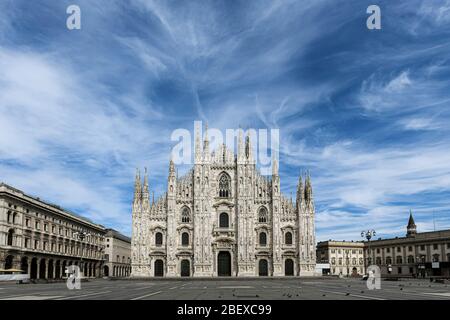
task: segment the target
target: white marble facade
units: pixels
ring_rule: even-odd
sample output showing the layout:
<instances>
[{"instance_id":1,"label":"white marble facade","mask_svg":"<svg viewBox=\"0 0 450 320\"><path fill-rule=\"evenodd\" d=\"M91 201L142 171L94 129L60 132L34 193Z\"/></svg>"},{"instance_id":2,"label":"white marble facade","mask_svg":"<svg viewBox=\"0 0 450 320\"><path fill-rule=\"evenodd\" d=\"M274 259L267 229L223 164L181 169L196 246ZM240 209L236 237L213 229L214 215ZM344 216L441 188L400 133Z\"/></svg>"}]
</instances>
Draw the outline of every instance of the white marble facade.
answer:
<instances>
[{"instance_id":1,"label":"white marble facade","mask_svg":"<svg viewBox=\"0 0 450 320\"><path fill-rule=\"evenodd\" d=\"M316 262L315 249L315 227L314 220L315 212L310 175L305 176L305 183L299 178L295 203L281 194L277 160L272 164L272 177L264 177L257 171L252 151L250 137L243 138L241 133L238 138L237 156L223 144L216 152L210 153L207 132L203 144L197 133L195 149L195 163L192 169L183 177L178 178L174 164L170 160L167 192L155 201L150 201L147 172L142 185L139 171L136 175L134 200L132 208L132 277L178 277L182 276L201 277L232 276L236 277L261 276L313 276Z\"/></svg>"}]
</instances>

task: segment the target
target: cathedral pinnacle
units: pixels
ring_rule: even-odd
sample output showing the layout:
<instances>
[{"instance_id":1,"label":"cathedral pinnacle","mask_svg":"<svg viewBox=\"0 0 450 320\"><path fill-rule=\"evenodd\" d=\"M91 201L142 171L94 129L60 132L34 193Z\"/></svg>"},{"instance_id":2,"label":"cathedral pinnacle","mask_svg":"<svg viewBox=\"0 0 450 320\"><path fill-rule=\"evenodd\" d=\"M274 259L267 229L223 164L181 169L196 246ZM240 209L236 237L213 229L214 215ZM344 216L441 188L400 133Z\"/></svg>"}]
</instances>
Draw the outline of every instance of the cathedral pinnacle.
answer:
<instances>
[{"instance_id":1,"label":"cathedral pinnacle","mask_svg":"<svg viewBox=\"0 0 450 320\"><path fill-rule=\"evenodd\" d=\"M135 184L134 197L134 202L140 202L142 195L142 189L140 176L140 172L138 168L136 168Z\"/></svg>"}]
</instances>

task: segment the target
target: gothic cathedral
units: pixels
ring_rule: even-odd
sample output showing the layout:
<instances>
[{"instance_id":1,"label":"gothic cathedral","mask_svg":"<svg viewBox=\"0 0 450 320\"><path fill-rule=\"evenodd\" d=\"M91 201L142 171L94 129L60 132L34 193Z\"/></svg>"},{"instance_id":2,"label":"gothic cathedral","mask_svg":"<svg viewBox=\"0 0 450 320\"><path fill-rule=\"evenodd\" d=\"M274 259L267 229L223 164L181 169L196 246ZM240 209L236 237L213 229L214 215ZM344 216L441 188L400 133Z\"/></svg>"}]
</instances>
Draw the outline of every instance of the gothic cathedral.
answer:
<instances>
[{"instance_id":1,"label":"gothic cathedral","mask_svg":"<svg viewBox=\"0 0 450 320\"><path fill-rule=\"evenodd\" d=\"M150 201L147 172L142 186L139 171L136 175L134 199L132 209L132 277L205 277L228 276L238 277L255 276L310 276L314 274L315 266L315 212L310 175L305 176L305 183L299 178L295 203L281 194L277 160L272 164L272 177L262 176L257 170L253 155L250 136L245 137L245 143L241 132L238 137L237 156L223 144L216 152L210 153L207 132L202 146L201 139L197 132L195 140L195 165L185 176L178 178L174 164L170 160L167 192L156 201Z\"/></svg>"}]
</instances>

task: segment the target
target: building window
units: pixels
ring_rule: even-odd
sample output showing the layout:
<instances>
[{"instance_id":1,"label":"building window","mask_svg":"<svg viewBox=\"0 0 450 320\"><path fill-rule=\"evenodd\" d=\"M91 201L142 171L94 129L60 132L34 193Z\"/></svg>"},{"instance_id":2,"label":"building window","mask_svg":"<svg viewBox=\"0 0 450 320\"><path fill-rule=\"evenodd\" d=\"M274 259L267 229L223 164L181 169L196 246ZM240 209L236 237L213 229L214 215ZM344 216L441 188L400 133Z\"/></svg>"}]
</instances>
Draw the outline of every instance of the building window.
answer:
<instances>
[{"instance_id":1,"label":"building window","mask_svg":"<svg viewBox=\"0 0 450 320\"><path fill-rule=\"evenodd\" d=\"M381 265L381 257L376 257L376 265Z\"/></svg>"},{"instance_id":2,"label":"building window","mask_svg":"<svg viewBox=\"0 0 450 320\"><path fill-rule=\"evenodd\" d=\"M331 260L331 262L334 266L336 262L336 258L333 257Z\"/></svg>"},{"instance_id":3,"label":"building window","mask_svg":"<svg viewBox=\"0 0 450 320\"><path fill-rule=\"evenodd\" d=\"M392 264L392 258L391 257L387 257L386 260L386 264L388 265Z\"/></svg>"},{"instance_id":4,"label":"building window","mask_svg":"<svg viewBox=\"0 0 450 320\"><path fill-rule=\"evenodd\" d=\"M398 264L402 264L402 257L401 256L397 256L396 259L396 263Z\"/></svg>"},{"instance_id":5,"label":"building window","mask_svg":"<svg viewBox=\"0 0 450 320\"><path fill-rule=\"evenodd\" d=\"M39 221L36 221L35 224L35 229L39 229L38 230L40 229L40 225Z\"/></svg>"},{"instance_id":6,"label":"building window","mask_svg":"<svg viewBox=\"0 0 450 320\"><path fill-rule=\"evenodd\" d=\"M397 247L397 252L401 252L401 247Z\"/></svg>"},{"instance_id":7,"label":"building window","mask_svg":"<svg viewBox=\"0 0 450 320\"><path fill-rule=\"evenodd\" d=\"M187 232L183 232L185 233L182 233L181 242L182 242L182 246L188 246L189 244L189 234Z\"/></svg>"},{"instance_id":8,"label":"building window","mask_svg":"<svg viewBox=\"0 0 450 320\"><path fill-rule=\"evenodd\" d=\"M9 246L13 246L14 235L14 231L15 230L11 229L8 231L7 244Z\"/></svg>"},{"instance_id":9,"label":"building window","mask_svg":"<svg viewBox=\"0 0 450 320\"><path fill-rule=\"evenodd\" d=\"M292 233L290 232L286 232L285 237L285 244L288 245L292 245Z\"/></svg>"},{"instance_id":10,"label":"building window","mask_svg":"<svg viewBox=\"0 0 450 320\"><path fill-rule=\"evenodd\" d=\"M338 263L340 265L342 265L342 258L339 258Z\"/></svg>"},{"instance_id":11,"label":"building window","mask_svg":"<svg viewBox=\"0 0 450 320\"><path fill-rule=\"evenodd\" d=\"M229 176L225 173L224 173L220 176L219 181L219 197L223 198L227 198L232 195L231 194L230 185L230 181Z\"/></svg>"},{"instance_id":12,"label":"building window","mask_svg":"<svg viewBox=\"0 0 450 320\"><path fill-rule=\"evenodd\" d=\"M163 242L163 237L162 233L158 232L155 235L155 245L158 246L162 246Z\"/></svg>"},{"instance_id":13,"label":"building window","mask_svg":"<svg viewBox=\"0 0 450 320\"><path fill-rule=\"evenodd\" d=\"M185 207L184 207L182 211L182 223L190 223L190 212L189 208Z\"/></svg>"},{"instance_id":14,"label":"building window","mask_svg":"<svg viewBox=\"0 0 450 320\"><path fill-rule=\"evenodd\" d=\"M222 228L228 228L229 226L229 221L228 214L224 212L220 214L219 219L219 227Z\"/></svg>"},{"instance_id":15,"label":"building window","mask_svg":"<svg viewBox=\"0 0 450 320\"><path fill-rule=\"evenodd\" d=\"M258 219L259 223L267 223L268 219L267 211L266 208L262 207L259 211L259 215Z\"/></svg>"},{"instance_id":16,"label":"building window","mask_svg":"<svg viewBox=\"0 0 450 320\"><path fill-rule=\"evenodd\" d=\"M398 274L401 274L402 272L402 268L400 267L398 267Z\"/></svg>"},{"instance_id":17,"label":"building window","mask_svg":"<svg viewBox=\"0 0 450 320\"><path fill-rule=\"evenodd\" d=\"M438 250L438 244L433 244L433 248L434 250Z\"/></svg>"},{"instance_id":18,"label":"building window","mask_svg":"<svg viewBox=\"0 0 450 320\"><path fill-rule=\"evenodd\" d=\"M433 257L433 261L431 262L439 262L439 256L440 258L439 254L434 254Z\"/></svg>"},{"instance_id":19,"label":"building window","mask_svg":"<svg viewBox=\"0 0 450 320\"><path fill-rule=\"evenodd\" d=\"M30 220L31 219L27 218L26 217L25 222L26 227L30 227Z\"/></svg>"},{"instance_id":20,"label":"building window","mask_svg":"<svg viewBox=\"0 0 450 320\"><path fill-rule=\"evenodd\" d=\"M425 245L421 245L420 248L420 250L425 250Z\"/></svg>"},{"instance_id":21,"label":"building window","mask_svg":"<svg viewBox=\"0 0 450 320\"><path fill-rule=\"evenodd\" d=\"M411 246L409 246L408 249L409 252L412 252L413 251L413 247Z\"/></svg>"},{"instance_id":22,"label":"building window","mask_svg":"<svg viewBox=\"0 0 450 320\"><path fill-rule=\"evenodd\" d=\"M25 238L25 248L29 248L30 246L30 239L29 238Z\"/></svg>"},{"instance_id":23,"label":"building window","mask_svg":"<svg viewBox=\"0 0 450 320\"><path fill-rule=\"evenodd\" d=\"M34 249L39 249L39 241L37 240L35 240L34 247Z\"/></svg>"},{"instance_id":24,"label":"building window","mask_svg":"<svg viewBox=\"0 0 450 320\"><path fill-rule=\"evenodd\" d=\"M409 255L407 259L408 263L409 264L413 264L414 262L414 258L411 254L410 257Z\"/></svg>"},{"instance_id":25,"label":"building window","mask_svg":"<svg viewBox=\"0 0 450 320\"><path fill-rule=\"evenodd\" d=\"M261 232L259 235L259 242L260 246L266 246L267 244L267 236L265 232Z\"/></svg>"},{"instance_id":26,"label":"building window","mask_svg":"<svg viewBox=\"0 0 450 320\"><path fill-rule=\"evenodd\" d=\"M376 253L380 253L380 248L377 248L376 251Z\"/></svg>"},{"instance_id":27,"label":"building window","mask_svg":"<svg viewBox=\"0 0 450 320\"><path fill-rule=\"evenodd\" d=\"M390 253L390 248L387 248L386 251L388 253Z\"/></svg>"}]
</instances>

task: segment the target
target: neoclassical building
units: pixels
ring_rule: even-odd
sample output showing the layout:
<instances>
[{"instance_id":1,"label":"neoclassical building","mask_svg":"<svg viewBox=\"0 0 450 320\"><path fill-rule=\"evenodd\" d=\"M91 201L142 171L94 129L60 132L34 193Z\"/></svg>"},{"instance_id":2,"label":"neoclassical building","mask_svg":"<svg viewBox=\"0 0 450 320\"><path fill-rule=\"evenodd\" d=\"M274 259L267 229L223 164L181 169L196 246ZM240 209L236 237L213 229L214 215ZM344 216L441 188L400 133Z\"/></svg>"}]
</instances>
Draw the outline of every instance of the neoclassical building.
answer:
<instances>
[{"instance_id":1,"label":"neoclassical building","mask_svg":"<svg viewBox=\"0 0 450 320\"><path fill-rule=\"evenodd\" d=\"M105 262L103 268L103 272L104 276L115 277L128 277L131 272L131 239L128 237L113 229L106 229L105 240Z\"/></svg>"},{"instance_id":2,"label":"neoclassical building","mask_svg":"<svg viewBox=\"0 0 450 320\"><path fill-rule=\"evenodd\" d=\"M102 276L105 228L89 220L35 197L28 195L23 192L4 183L0 183L0 269L19 269L29 274L31 279L58 279L66 276L66 266L75 265L79 266L85 277L98 277Z\"/></svg>"},{"instance_id":3,"label":"neoclassical building","mask_svg":"<svg viewBox=\"0 0 450 320\"><path fill-rule=\"evenodd\" d=\"M242 277L249 276L309 276L314 274L316 261L315 250L315 212L310 175L306 176L305 183L299 178L295 203L281 194L277 161L272 164L272 177L262 176L256 168L249 135L244 142L242 131L238 136L237 156L223 144L214 152L210 152L207 132L202 144L198 132L195 138L195 162L193 167L185 176L178 178L174 164L170 160L167 187L167 192L155 201L150 201L147 172L142 185L139 171L136 175L134 197L132 208L132 277L155 277L159 276L176 277L184 276L203 277L226 276Z\"/></svg>"}]
</instances>

